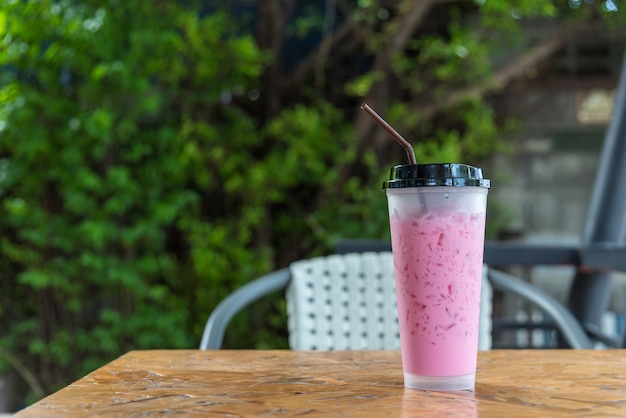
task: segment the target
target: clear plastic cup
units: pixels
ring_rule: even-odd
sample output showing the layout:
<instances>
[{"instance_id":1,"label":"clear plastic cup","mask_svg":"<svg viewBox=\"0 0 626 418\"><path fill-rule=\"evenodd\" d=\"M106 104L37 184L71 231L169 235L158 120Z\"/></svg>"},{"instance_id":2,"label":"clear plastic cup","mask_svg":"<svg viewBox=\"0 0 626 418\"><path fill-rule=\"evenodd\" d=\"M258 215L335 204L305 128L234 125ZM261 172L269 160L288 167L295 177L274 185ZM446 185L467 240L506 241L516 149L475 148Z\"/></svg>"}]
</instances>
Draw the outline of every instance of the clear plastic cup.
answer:
<instances>
[{"instance_id":1,"label":"clear plastic cup","mask_svg":"<svg viewBox=\"0 0 626 418\"><path fill-rule=\"evenodd\" d=\"M481 168L461 164L398 165L392 169L390 179L383 186L388 199L401 345L401 351L405 386L417 389L444 391L473 389L475 383L485 227L486 200L491 181L483 178Z\"/></svg>"}]
</instances>

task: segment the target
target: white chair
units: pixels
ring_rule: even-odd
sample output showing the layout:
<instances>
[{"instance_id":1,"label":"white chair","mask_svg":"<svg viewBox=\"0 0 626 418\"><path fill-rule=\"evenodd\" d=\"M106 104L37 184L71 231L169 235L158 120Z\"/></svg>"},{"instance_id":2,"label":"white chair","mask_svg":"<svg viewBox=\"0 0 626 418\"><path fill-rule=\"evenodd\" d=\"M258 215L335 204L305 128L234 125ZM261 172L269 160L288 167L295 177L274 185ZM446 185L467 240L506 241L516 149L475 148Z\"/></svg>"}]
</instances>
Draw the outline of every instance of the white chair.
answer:
<instances>
[{"instance_id":1,"label":"white chair","mask_svg":"<svg viewBox=\"0 0 626 418\"><path fill-rule=\"evenodd\" d=\"M231 318L243 308L266 294L286 288L287 310L290 348L298 350L390 349L400 349L392 255L391 252L364 252L313 258L295 262L288 268L271 273L247 284L223 300L212 313L206 324L200 346L201 349L220 349L225 331ZM479 335L479 349L484 350L491 348L491 286L487 278L487 269L485 265L481 296L481 317Z\"/></svg>"},{"instance_id":2,"label":"white chair","mask_svg":"<svg viewBox=\"0 0 626 418\"><path fill-rule=\"evenodd\" d=\"M293 263L290 268L291 278L286 291L289 337L289 341L291 349L306 350L385 349L400 349L400 347L392 253L388 252L365 252L314 258ZM491 302L491 285L484 279L484 299L481 308L485 321L481 321L479 349L489 349L491 345L490 330Z\"/></svg>"}]
</instances>

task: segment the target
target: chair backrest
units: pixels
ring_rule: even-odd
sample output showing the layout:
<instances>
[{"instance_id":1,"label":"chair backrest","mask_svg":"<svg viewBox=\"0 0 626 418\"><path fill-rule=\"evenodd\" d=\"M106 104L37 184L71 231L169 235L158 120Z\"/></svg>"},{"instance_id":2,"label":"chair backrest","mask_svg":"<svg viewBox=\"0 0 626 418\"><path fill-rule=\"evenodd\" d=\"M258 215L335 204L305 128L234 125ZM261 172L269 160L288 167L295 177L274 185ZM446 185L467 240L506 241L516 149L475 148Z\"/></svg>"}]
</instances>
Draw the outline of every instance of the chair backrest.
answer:
<instances>
[{"instance_id":1,"label":"chair backrest","mask_svg":"<svg viewBox=\"0 0 626 418\"><path fill-rule=\"evenodd\" d=\"M392 252L375 252L353 253L314 258L293 263L290 267L291 279L286 292L290 348L299 350L400 349ZM486 279L486 265L483 276L479 341L479 349L485 350L491 348L491 287Z\"/></svg>"},{"instance_id":2,"label":"chair backrest","mask_svg":"<svg viewBox=\"0 0 626 418\"><path fill-rule=\"evenodd\" d=\"M400 349L392 258L390 252L378 253L368 252L314 258L293 263L290 268L292 277L286 293L290 344L292 349L309 350L380 349Z\"/></svg>"}]
</instances>

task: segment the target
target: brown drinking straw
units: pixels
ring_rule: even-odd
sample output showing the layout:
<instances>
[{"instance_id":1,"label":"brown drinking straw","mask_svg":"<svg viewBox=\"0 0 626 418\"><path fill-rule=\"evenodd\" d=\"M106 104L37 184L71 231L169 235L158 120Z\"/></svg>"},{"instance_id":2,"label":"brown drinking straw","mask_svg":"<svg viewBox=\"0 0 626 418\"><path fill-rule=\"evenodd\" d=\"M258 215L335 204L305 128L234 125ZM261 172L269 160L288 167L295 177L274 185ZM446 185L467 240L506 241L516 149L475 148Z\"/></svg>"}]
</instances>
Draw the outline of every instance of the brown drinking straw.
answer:
<instances>
[{"instance_id":1,"label":"brown drinking straw","mask_svg":"<svg viewBox=\"0 0 626 418\"><path fill-rule=\"evenodd\" d=\"M395 138L404 148L406 152L409 159L410 164L417 164L415 154L412 145L405 139L390 125L368 105L364 102L360 107L369 114L373 118Z\"/></svg>"}]
</instances>

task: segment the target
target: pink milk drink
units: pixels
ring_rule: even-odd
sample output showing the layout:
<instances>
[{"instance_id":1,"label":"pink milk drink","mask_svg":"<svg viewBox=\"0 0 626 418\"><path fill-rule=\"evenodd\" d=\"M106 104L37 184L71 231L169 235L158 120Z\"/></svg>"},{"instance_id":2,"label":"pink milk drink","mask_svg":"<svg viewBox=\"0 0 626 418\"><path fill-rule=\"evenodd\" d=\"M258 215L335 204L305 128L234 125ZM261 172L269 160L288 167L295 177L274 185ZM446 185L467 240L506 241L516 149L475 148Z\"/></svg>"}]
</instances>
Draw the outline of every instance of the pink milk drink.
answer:
<instances>
[{"instance_id":1,"label":"pink milk drink","mask_svg":"<svg viewBox=\"0 0 626 418\"><path fill-rule=\"evenodd\" d=\"M393 167L389 181L383 183L388 199L401 345L401 351L405 386L426 390L464 390L474 388L476 369L487 191L490 187L490 180L484 179L480 168L462 164L410 164Z\"/></svg>"}]
</instances>

